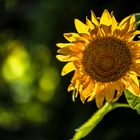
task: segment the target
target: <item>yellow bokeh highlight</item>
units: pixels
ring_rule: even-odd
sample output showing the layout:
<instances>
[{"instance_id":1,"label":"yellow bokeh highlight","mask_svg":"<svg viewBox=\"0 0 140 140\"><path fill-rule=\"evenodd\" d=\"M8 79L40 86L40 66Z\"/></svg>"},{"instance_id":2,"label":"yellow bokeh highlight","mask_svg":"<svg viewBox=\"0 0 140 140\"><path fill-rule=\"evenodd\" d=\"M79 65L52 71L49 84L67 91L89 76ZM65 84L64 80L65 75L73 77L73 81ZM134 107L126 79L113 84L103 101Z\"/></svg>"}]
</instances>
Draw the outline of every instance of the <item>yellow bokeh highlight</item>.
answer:
<instances>
[{"instance_id":1,"label":"yellow bokeh highlight","mask_svg":"<svg viewBox=\"0 0 140 140\"><path fill-rule=\"evenodd\" d=\"M54 67L49 67L45 69L43 70L45 71L43 71L41 76L39 82L40 87L38 95L40 96L37 96L41 99L40 100L44 101L48 101L52 99L54 95L54 93L56 89L57 85L58 86L60 79L59 74L56 68Z\"/></svg>"},{"instance_id":2,"label":"yellow bokeh highlight","mask_svg":"<svg viewBox=\"0 0 140 140\"><path fill-rule=\"evenodd\" d=\"M23 80L21 81L25 80L27 82L31 76L29 76L30 62L29 56L27 52L24 48L24 47L21 43L16 41L13 41L9 43L8 48L10 52L9 53L8 57L6 59L2 69L2 73L5 80L11 82L9 81L18 80Z\"/></svg>"},{"instance_id":3,"label":"yellow bokeh highlight","mask_svg":"<svg viewBox=\"0 0 140 140\"><path fill-rule=\"evenodd\" d=\"M3 78L9 85L9 86L13 92L13 97L12 95L13 100L19 103L23 103L27 102L31 99L32 95L32 90L31 85L34 78L33 75L34 77L32 70L33 72L33 68L31 63L30 56L25 48L24 44L22 42L16 41L10 41L6 44L7 50L7 55L3 64L2 70L2 74Z\"/></svg>"}]
</instances>

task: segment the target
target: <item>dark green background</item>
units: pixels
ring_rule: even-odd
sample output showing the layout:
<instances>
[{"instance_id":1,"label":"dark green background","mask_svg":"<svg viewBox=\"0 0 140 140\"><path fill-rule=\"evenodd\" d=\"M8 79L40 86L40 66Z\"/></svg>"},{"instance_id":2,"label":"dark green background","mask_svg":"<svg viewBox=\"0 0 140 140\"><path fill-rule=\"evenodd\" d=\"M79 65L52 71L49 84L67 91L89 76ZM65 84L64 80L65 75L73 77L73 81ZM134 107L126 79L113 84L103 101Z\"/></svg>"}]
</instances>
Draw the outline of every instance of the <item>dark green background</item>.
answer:
<instances>
[{"instance_id":1,"label":"dark green background","mask_svg":"<svg viewBox=\"0 0 140 140\"><path fill-rule=\"evenodd\" d=\"M134 0L130 2L125 0L111 0L113 1L105 0L0 0L0 140L67 140L73 137L74 129L78 127L90 117L97 109L95 103L93 102L82 104L78 97L74 103L72 100L72 94L66 91L73 73L69 74L64 77L60 77L61 70L64 64L56 60L56 54L57 48L55 44L59 42L66 42L63 37L63 33L68 32L75 32L74 19L77 18L84 22L86 16L90 16L90 10L93 10L99 18L104 9L108 9L110 13L113 10L115 16L118 21L131 14L140 12L139 7L140 3L138 1ZM132 139L134 140L140 137L140 116L134 111L130 109L117 109L107 114L101 123L95 128L93 132L88 135L85 140L127 140ZM123 95L119 100L119 102L125 102ZM17 67L20 69L18 74Z\"/></svg>"}]
</instances>

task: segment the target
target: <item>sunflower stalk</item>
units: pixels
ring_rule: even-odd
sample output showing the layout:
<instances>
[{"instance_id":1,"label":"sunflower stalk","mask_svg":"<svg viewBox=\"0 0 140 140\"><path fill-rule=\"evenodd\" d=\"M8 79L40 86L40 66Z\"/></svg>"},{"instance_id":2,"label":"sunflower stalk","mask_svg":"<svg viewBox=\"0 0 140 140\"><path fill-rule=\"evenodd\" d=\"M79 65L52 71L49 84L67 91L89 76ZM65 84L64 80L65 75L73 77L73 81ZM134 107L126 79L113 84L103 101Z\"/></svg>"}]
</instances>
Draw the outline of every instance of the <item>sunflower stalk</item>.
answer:
<instances>
[{"instance_id":1,"label":"sunflower stalk","mask_svg":"<svg viewBox=\"0 0 140 140\"><path fill-rule=\"evenodd\" d=\"M86 136L96 127L106 114L112 110L116 109L114 108L124 107L128 107L126 108L131 107L127 104L121 103L110 103L112 104L107 103L100 109L96 111L98 112L96 112L83 124L79 128L75 130L76 132L73 137L72 140L79 140L84 137Z\"/></svg>"}]
</instances>

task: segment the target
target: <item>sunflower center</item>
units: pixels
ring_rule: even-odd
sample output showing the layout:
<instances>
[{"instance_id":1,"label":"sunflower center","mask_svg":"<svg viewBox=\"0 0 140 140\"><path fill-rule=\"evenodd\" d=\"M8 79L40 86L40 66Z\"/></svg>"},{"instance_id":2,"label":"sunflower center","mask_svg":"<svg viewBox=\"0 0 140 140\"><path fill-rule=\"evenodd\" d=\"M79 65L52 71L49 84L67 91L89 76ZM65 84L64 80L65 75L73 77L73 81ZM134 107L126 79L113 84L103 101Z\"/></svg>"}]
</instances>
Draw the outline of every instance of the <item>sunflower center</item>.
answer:
<instances>
[{"instance_id":1,"label":"sunflower center","mask_svg":"<svg viewBox=\"0 0 140 140\"><path fill-rule=\"evenodd\" d=\"M105 57L106 58L102 57L99 57L101 58L97 57L97 60L94 61L98 62L97 65L101 70L106 71L110 70L113 66L113 58L109 58Z\"/></svg>"},{"instance_id":2,"label":"sunflower center","mask_svg":"<svg viewBox=\"0 0 140 140\"><path fill-rule=\"evenodd\" d=\"M112 37L102 37L104 38L99 38L95 39L90 43L88 45L85 50L84 49L82 63L85 70L90 77L97 81L104 82L111 82L115 81L119 79L127 73L130 68L131 62L132 64L132 59L130 51L125 41Z\"/></svg>"}]
</instances>

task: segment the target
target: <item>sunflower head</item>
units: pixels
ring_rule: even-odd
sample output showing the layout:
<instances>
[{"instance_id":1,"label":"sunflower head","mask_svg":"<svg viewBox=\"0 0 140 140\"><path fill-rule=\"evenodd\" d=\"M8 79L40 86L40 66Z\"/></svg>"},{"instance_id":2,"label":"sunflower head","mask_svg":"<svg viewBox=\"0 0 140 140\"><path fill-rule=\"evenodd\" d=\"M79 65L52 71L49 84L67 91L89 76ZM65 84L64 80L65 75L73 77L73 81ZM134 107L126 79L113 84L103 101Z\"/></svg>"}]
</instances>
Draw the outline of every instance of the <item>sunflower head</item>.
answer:
<instances>
[{"instance_id":1,"label":"sunflower head","mask_svg":"<svg viewBox=\"0 0 140 140\"><path fill-rule=\"evenodd\" d=\"M140 76L140 41L134 41L133 39L135 35L140 34L140 31L135 29L135 16L131 15L125 18L119 23L116 20L113 14L108 12L108 10L104 10L102 14L101 18L97 18L91 10L91 21L87 17L85 24L75 18L75 26L78 33L65 33L64 36L69 43L58 43L57 45L59 48L57 57L60 61L67 62L62 71L62 76L72 71L75 71L70 84L68 88L68 91L74 90L74 96L77 97L79 93L82 102L95 100L98 108L102 107L104 101L108 102L112 102L117 101L122 94L125 89L127 89L131 92L137 96L140 96L139 84L138 80L138 76Z\"/></svg>"}]
</instances>

